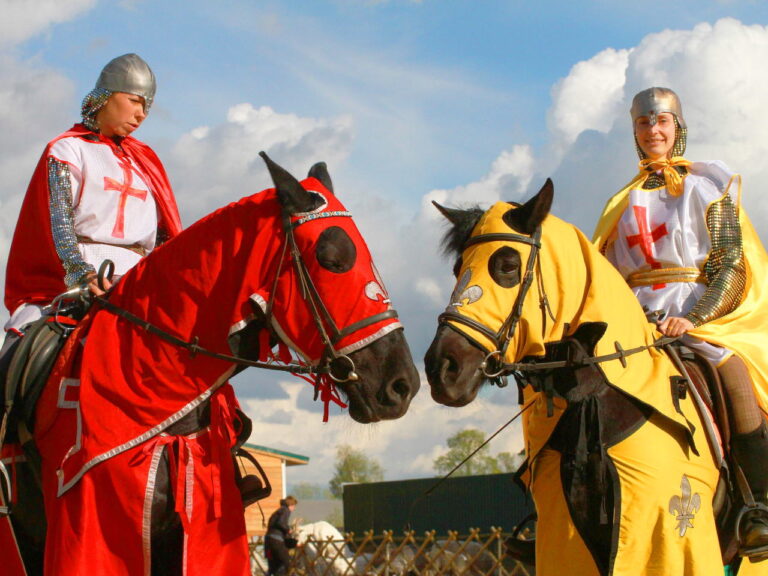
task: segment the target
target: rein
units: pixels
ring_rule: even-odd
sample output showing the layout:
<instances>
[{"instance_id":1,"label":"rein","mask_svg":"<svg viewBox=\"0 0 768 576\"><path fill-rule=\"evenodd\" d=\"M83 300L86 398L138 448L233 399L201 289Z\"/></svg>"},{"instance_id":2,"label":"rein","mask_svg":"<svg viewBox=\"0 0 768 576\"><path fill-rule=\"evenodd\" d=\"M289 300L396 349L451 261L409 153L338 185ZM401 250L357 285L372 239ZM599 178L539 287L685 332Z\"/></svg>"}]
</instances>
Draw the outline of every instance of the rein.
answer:
<instances>
[{"instance_id":1,"label":"rein","mask_svg":"<svg viewBox=\"0 0 768 576\"><path fill-rule=\"evenodd\" d=\"M92 296L93 301L97 302L103 309L132 323L174 345L189 351L192 358L198 354L250 367L301 374L324 373L324 369L301 364L276 364L272 362L264 362L251 360L243 357L215 352L199 345L197 336L190 341L184 340L122 308L114 304L102 296Z\"/></svg>"},{"instance_id":2,"label":"rein","mask_svg":"<svg viewBox=\"0 0 768 576\"><path fill-rule=\"evenodd\" d=\"M623 367L627 367L626 358L635 354L643 352L652 348L661 349L678 340L678 338L662 337L650 344L636 347L628 350L623 349L618 341L613 344L617 352L609 354L587 357L577 361L569 360L539 362L535 360L513 363L500 363L500 369L494 376L513 373L520 373L546 371L567 367L596 365L604 362L619 359ZM487 367L484 361L480 367L483 371Z\"/></svg>"}]
</instances>

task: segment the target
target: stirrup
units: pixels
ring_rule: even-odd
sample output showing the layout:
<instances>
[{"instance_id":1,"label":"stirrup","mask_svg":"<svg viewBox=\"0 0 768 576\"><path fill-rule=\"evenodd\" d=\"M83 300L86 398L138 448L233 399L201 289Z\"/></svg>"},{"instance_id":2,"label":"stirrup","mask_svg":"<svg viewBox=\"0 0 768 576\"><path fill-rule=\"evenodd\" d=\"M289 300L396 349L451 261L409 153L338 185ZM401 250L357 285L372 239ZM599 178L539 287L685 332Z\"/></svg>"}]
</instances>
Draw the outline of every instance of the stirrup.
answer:
<instances>
[{"instance_id":1,"label":"stirrup","mask_svg":"<svg viewBox=\"0 0 768 576\"><path fill-rule=\"evenodd\" d=\"M745 557L749 559L751 563L757 563L768 559L768 543L759 547L749 548L744 547L743 543L742 522L746 516L756 512L764 516L768 527L768 506L762 503L756 502L747 506L743 506L736 518L736 538L739 546L738 551L739 556Z\"/></svg>"},{"instance_id":2,"label":"stirrup","mask_svg":"<svg viewBox=\"0 0 768 576\"><path fill-rule=\"evenodd\" d=\"M7 503L0 506L0 517L8 517L11 513L11 503L13 498L12 491L12 487L10 475L5 464L0 459L0 478L2 481L3 486L0 486L0 493L7 495ZM4 497L2 501L6 501Z\"/></svg>"}]
</instances>

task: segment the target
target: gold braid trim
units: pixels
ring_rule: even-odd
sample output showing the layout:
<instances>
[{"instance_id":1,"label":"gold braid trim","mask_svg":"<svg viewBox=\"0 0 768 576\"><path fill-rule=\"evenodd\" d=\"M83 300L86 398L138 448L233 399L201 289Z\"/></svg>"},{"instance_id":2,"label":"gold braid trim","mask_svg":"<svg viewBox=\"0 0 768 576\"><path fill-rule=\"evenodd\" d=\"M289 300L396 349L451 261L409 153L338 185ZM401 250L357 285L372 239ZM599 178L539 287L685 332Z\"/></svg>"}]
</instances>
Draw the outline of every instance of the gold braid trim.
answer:
<instances>
[{"instance_id":1,"label":"gold braid trim","mask_svg":"<svg viewBox=\"0 0 768 576\"><path fill-rule=\"evenodd\" d=\"M740 304L745 292L746 284L746 269L744 260L742 239L737 210L730 196L726 194L723 198L711 204L706 213L706 224L712 241L712 249L704 266L704 272L707 282L706 291L686 317L694 326L698 326L728 314Z\"/></svg>"}]
</instances>

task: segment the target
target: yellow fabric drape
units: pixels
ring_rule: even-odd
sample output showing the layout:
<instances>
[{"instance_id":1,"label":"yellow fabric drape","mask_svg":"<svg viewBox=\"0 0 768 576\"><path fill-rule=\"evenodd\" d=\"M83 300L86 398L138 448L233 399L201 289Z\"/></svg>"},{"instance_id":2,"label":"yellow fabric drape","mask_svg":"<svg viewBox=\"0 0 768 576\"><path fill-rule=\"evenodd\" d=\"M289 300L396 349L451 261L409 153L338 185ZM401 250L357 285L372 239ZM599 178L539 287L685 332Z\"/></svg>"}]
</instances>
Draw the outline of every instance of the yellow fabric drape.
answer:
<instances>
[{"instance_id":1,"label":"yellow fabric drape","mask_svg":"<svg viewBox=\"0 0 768 576\"><path fill-rule=\"evenodd\" d=\"M768 356L764 353L768 348L768 288L764 285L768 274L768 256L751 222L741 206L741 177L735 174L728 185L727 192L733 182L738 182L739 213L745 262L747 266L747 282L744 300L733 312L692 330L690 334L703 340L729 349L742 358L747 365L754 384L755 392L762 410L768 415ZM629 191L640 186L646 177L639 173L630 183L608 200L597 224L593 237L593 243L601 250L611 241L617 225L628 204Z\"/></svg>"}]
</instances>

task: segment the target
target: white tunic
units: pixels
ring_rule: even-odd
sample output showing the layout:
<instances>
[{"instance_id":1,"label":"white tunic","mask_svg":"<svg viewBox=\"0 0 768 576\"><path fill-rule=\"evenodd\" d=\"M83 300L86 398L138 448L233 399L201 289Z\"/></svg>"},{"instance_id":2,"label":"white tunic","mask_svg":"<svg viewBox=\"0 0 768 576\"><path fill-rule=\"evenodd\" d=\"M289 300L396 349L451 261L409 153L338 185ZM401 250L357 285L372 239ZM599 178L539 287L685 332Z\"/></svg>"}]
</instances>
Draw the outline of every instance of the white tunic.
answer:
<instances>
[{"instance_id":1,"label":"white tunic","mask_svg":"<svg viewBox=\"0 0 768 576\"><path fill-rule=\"evenodd\" d=\"M617 226L615 241L610 244L606 252L607 257L627 280L635 273L684 268L702 271L712 247L706 223L706 213L711 204L729 193L734 204L738 205L738 190L729 190L729 185L734 175L720 162L694 162L689 168L689 173L684 179L683 193L676 197L669 194L666 187L649 190L638 188L629 191L628 205ZM692 309L705 292L706 286L703 282L688 281L684 282L668 282L632 287L633 291L647 312L661 311L664 315L683 317ZM718 364L731 352L686 336L685 343L696 348Z\"/></svg>"},{"instance_id":2,"label":"white tunic","mask_svg":"<svg viewBox=\"0 0 768 576\"><path fill-rule=\"evenodd\" d=\"M75 137L59 139L51 148L50 155L69 166L74 216L74 226L84 260L97 269L106 258L115 262L115 273L122 276L143 257L135 248L140 247L147 253L154 248L158 221L155 200L144 177L134 163L126 156L117 156L110 145L100 142L91 142Z\"/></svg>"},{"instance_id":3,"label":"white tunic","mask_svg":"<svg viewBox=\"0 0 768 576\"><path fill-rule=\"evenodd\" d=\"M78 247L84 261L98 270L104 260L111 260L115 265L114 273L118 276L125 274L155 247L158 220L156 203L148 185L148 180L128 157L117 152L108 143L91 141L78 137L69 137L55 141L48 155L68 165L69 170L74 230L77 237ZM41 317L41 306L34 304L23 304L15 310L5 326L5 330L17 330Z\"/></svg>"}]
</instances>

